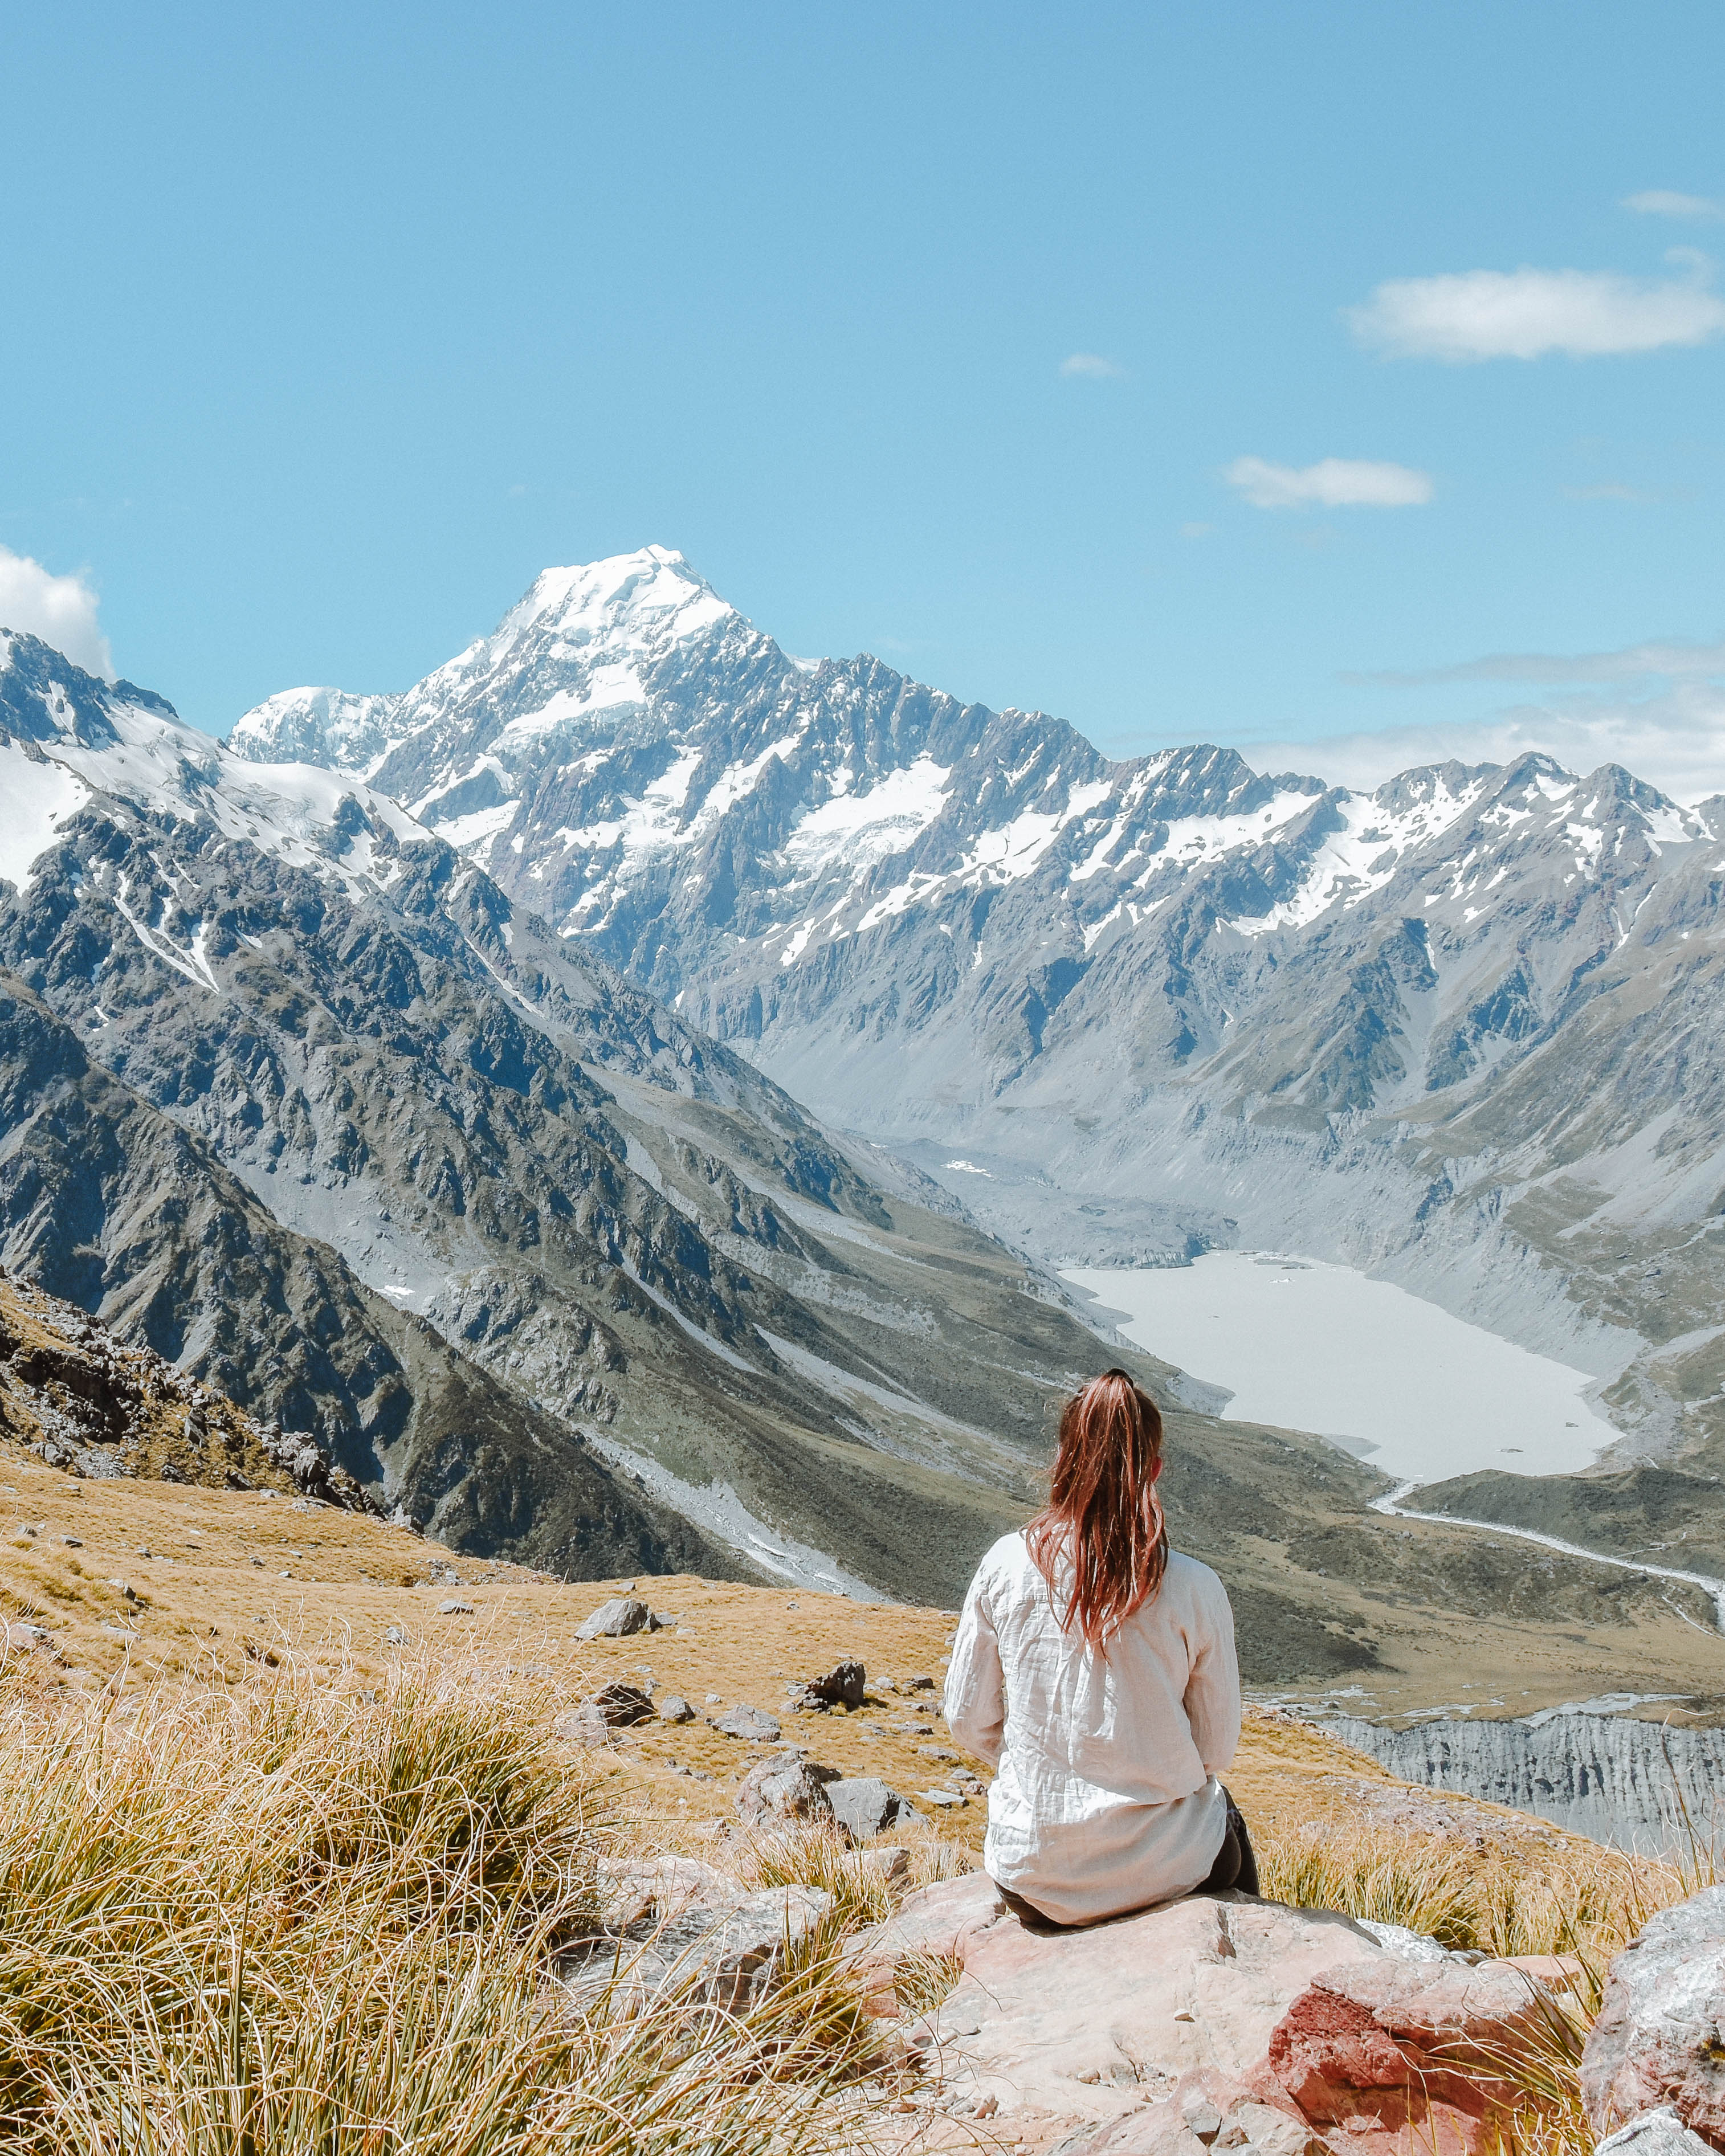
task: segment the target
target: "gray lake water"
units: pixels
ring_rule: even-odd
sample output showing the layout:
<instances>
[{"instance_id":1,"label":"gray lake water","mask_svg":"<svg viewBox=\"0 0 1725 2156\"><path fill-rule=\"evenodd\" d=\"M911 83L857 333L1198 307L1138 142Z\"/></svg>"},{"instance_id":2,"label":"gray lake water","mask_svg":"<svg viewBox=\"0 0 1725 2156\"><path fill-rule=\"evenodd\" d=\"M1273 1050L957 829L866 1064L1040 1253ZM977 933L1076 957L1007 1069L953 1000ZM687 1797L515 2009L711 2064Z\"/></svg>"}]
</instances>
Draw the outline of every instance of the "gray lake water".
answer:
<instances>
[{"instance_id":1,"label":"gray lake water","mask_svg":"<svg viewBox=\"0 0 1725 2156\"><path fill-rule=\"evenodd\" d=\"M1231 1394L1225 1416L1306 1430L1333 1439L1399 1480L1433 1481L1488 1467L1532 1475L1584 1469L1620 1434L1583 1397L1594 1377L1512 1343L1399 1287L1342 1265L1263 1253L1207 1254L1189 1266L1137 1270L1072 1270L1062 1276L1116 1315L1117 1327L1137 1345Z\"/></svg>"}]
</instances>

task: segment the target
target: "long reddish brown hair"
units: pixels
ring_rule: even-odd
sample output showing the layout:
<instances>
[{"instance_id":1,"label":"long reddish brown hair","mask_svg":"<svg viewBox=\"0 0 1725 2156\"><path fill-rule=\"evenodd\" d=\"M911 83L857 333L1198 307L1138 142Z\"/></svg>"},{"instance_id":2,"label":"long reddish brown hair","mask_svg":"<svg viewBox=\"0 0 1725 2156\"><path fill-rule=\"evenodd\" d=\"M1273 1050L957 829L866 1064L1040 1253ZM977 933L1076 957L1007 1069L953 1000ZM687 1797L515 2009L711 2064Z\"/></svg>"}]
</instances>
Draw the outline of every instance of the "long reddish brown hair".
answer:
<instances>
[{"instance_id":1,"label":"long reddish brown hair","mask_svg":"<svg viewBox=\"0 0 1725 2156\"><path fill-rule=\"evenodd\" d=\"M1164 1573L1168 1553L1165 1520L1154 1487L1163 1445L1163 1422L1156 1404L1126 1372L1116 1367L1094 1379L1068 1401L1062 1413L1049 1502L1025 1531L1029 1553L1055 1594L1057 1569L1069 1561L1073 1579L1060 1620L1068 1633L1076 1629L1088 1645L1102 1650L1112 1634L1157 1593Z\"/></svg>"}]
</instances>

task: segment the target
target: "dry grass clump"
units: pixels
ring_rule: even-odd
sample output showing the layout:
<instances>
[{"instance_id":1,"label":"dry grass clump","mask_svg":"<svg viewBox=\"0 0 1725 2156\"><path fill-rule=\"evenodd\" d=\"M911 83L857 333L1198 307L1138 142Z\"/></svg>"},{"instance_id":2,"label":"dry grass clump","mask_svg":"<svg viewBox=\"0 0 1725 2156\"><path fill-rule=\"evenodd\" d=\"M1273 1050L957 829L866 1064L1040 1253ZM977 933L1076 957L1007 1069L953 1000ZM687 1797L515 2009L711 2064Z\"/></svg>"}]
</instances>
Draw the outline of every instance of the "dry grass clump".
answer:
<instances>
[{"instance_id":1,"label":"dry grass clump","mask_svg":"<svg viewBox=\"0 0 1725 2156\"><path fill-rule=\"evenodd\" d=\"M576 2000L553 1980L558 1948L591 1928L597 1859L615 1842L619 1822L545 1738L551 1702L408 1668L375 1697L344 1696L288 1674L260 1690L149 1692L126 1720L97 1709L48 1715L23 1697L0 1701L0 2141L9 2148L139 2156L529 2156L554 2148L572 2156L751 2156L836 2145L843 2119L828 2097L862 2064L862 2036L836 1987L810 1964L768 2005L744 2017L720 2015L668 1996L632 2011L608 1991Z\"/></svg>"},{"instance_id":2,"label":"dry grass clump","mask_svg":"<svg viewBox=\"0 0 1725 2156\"><path fill-rule=\"evenodd\" d=\"M1553 1837L1533 1848L1519 1838L1501 1849L1343 1820L1271 1832L1255 1840L1264 1893L1297 1906L1327 1908L1421 1932L1452 1948L1481 1950L1497 1956L1566 1955L1602 1968L1656 1912L1712 1882L1712 1859L1697 1846L1681 1861L1663 1861L1617 1852L1574 1836Z\"/></svg>"}]
</instances>

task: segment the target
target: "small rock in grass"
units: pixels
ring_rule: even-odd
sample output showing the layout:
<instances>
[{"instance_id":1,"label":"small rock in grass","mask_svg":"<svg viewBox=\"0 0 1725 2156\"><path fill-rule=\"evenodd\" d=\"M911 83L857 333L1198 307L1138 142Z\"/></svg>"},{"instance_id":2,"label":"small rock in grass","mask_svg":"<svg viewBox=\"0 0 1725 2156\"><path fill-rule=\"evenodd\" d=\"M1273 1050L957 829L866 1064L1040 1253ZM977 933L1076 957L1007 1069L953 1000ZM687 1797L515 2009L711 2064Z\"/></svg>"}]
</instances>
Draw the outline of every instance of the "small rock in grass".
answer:
<instances>
[{"instance_id":1,"label":"small rock in grass","mask_svg":"<svg viewBox=\"0 0 1725 2156\"><path fill-rule=\"evenodd\" d=\"M722 1696L711 1691L706 1695L706 1705L715 1705L721 1702Z\"/></svg>"},{"instance_id":2,"label":"small rock in grass","mask_svg":"<svg viewBox=\"0 0 1725 2156\"><path fill-rule=\"evenodd\" d=\"M824 1676L787 1684L786 1691L794 1706L819 1712L837 1706L860 1707L864 1702L866 1671L861 1661L845 1657Z\"/></svg>"},{"instance_id":3,"label":"small rock in grass","mask_svg":"<svg viewBox=\"0 0 1725 2156\"><path fill-rule=\"evenodd\" d=\"M769 1743L778 1742L782 1735L781 1726L778 1721L758 1708L745 1704L730 1709L721 1715L711 1718L712 1725L720 1732L736 1738Z\"/></svg>"},{"instance_id":4,"label":"small rock in grass","mask_svg":"<svg viewBox=\"0 0 1725 2156\"><path fill-rule=\"evenodd\" d=\"M941 1763L952 1763L957 1761L958 1755L948 1749L935 1745L919 1745L916 1749L919 1755Z\"/></svg>"},{"instance_id":5,"label":"small rock in grass","mask_svg":"<svg viewBox=\"0 0 1725 2156\"><path fill-rule=\"evenodd\" d=\"M932 1691L935 1687L934 1678L927 1675L915 1675L901 1680L900 1689L911 1691Z\"/></svg>"},{"instance_id":6,"label":"small rock in grass","mask_svg":"<svg viewBox=\"0 0 1725 2156\"><path fill-rule=\"evenodd\" d=\"M439 1615L474 1614L474 1606L465 1600L452 1598L443 1602L438 1607Z\"/></svg>"},{"instance_id":7,"label":"small rock in grass","mask_svg":"<svg viewBox=\"0 0 1725 2156\"><path fill-rule=\"evenodd\" d=\"M864 1871L880 1877L890 1883L897 1881L908 1873L910 1864L910 1851L902 1845L889 1844L860 1852L855 1861ZM829 1799L834 1785L829 1784Z\"/></svg>"},{"instance_id":8,"label":"small rock in grass","mask_svg":"<svg viewBox=\"0 0 1725 2156\"><path fill-rule=\"evenodd\" d=\"M831 1811L840 1824L855 1840L871 1839L897 1820L904 1808L901 1797L878 1777L840 1778L827 1785L827 1795Z\"/></svg>"},{"instance_id":9,"label":"small rock in grass","mask_svg":"<svg viewBox=\"0 0 1725 2156\"><path fill-rule=\"evenodd\" d=\"M383 1635L385 1645L398 1647L406 1644L407 1634L403 1629L396 1625L389 1625Z\"/></svg>"},{"instance_id":10,"label":"small rock in grass","mask_svg":"<svg viewBox=\"0 0 1725 2156\"><path fill-rule=\"evenodd\" d=\"M651 1717L655 1711L649 1693L643 1688L622 1681L614 1681L600 1687L586 1703L598 1707L612 1727L628 1727Z\"/></svg>"},{"instance_id":11,"label":"small rock in grass","mask_svg":"<svg viewBox=\"0 0 1725 2156\"><path fill-rule=\"evenodd\" d=\"M736 1795L736 1806L742 1819L752 1825L778 1824L829 1818L833 1815L826 1789L839 1778L836 1770L817 1766L798 1755L792 1754L762 1761L745 1778Z\"/></svg>"},{"instance_id":12,"label":"small rock in grass","mask_svg":"<svg viewBox=\"0 0 1725 2156\"><path fill-rule=\"evenodd\" d=\"M680 1695L670 1694L658 1703L656 1711L660 1719L672 1723L684 1723L695 1719L696 1711L687 1700Z\"/></svg>"},{"instance_id":13,"label":"small rock in grass","mask_svg":"<svg viewBox=\"0 0 1725 2156\"><path fill-rule=\"evenodd\" d=\"M630 1636L638 1632L659 1629L659 1621L644 1602L621 1595L599 1605L578 1629L577 1638L585 1642L601 1637L619 1638Z\"/></svg>"},{"instance_id":14,"label":"small rock in grass","mask_svg":"<svg viewBox=\"0 0 1725 2156\"><path fill-rule=\"evenodd\" d=\"M942 1808L962 1807L968 1801L962 1794L948 1789L930 1789L919 1793L920 1800Z\"/></svg>"}]
</instances>

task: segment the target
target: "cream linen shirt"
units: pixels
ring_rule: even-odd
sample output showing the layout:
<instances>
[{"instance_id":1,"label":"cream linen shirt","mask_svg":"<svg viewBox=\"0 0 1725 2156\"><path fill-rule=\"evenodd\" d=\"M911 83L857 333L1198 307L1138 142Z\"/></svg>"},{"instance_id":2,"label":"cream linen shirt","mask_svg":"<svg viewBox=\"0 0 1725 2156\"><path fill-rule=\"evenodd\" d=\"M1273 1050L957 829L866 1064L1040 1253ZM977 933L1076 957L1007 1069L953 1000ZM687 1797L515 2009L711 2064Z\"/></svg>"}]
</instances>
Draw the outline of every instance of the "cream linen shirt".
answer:
<instances>
[{"instance_id":1,"label":"cream linen shirt","mask_svg":"<svg viewBox=\"0 0 1725 2156\"><path fill-rule=\"evenodd\" d=\"M1216 1778L1233 1759L1240 1732L1240 1701L1230 1605L1219 1578L1204 1564L1171 1550L1159 1592L1111 1638L1103 1654L1061 1630L1050 1589L1019 1532L1004 1537L986 1553L968 1591L952 1650L942 1704L953 1738L994 1768L983 1860L989 1876L1058 1922L1078 1924L1181 1896L1207 1878L1224 1839L1226 1801Z\"/></svg>"}]
</instances>

